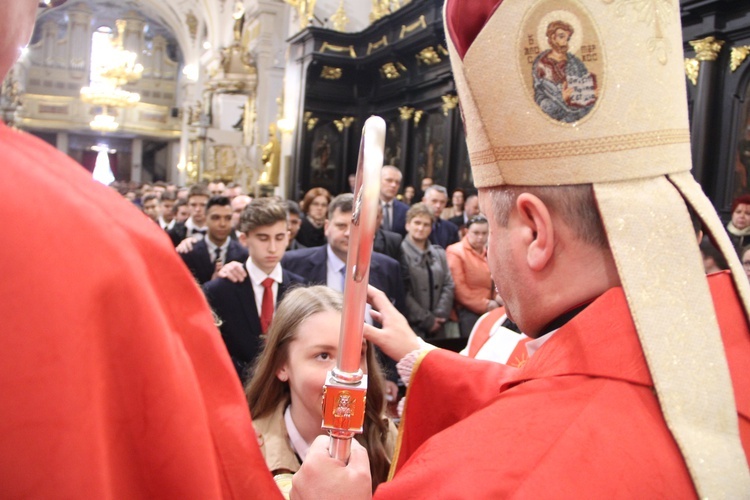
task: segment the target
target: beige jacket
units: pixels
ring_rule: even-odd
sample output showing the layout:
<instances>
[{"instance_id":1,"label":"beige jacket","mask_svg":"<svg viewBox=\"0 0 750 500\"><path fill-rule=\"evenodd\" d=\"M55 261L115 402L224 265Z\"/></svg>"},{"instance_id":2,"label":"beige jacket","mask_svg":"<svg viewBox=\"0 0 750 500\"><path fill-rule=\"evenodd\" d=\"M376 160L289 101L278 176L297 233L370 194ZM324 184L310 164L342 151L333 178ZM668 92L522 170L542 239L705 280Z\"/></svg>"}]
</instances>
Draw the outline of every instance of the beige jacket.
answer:
<instances>
[{"instance_id":1,"label":"beige jacket","mask_svg":"<svg viewBox=\"0 0 750 500\"><path fill-rule=\"evenodd\" d=\"M263 417L254 419L253 422L262 454L272 475L296 472L301 466L300 462L292 448L287 432L284 417L284 413L288 403L284 400L273 412ZM392 457L395 447L398 430L389 418L389 429L386 444L386 452Z\"/></svg>"}]
</instances>

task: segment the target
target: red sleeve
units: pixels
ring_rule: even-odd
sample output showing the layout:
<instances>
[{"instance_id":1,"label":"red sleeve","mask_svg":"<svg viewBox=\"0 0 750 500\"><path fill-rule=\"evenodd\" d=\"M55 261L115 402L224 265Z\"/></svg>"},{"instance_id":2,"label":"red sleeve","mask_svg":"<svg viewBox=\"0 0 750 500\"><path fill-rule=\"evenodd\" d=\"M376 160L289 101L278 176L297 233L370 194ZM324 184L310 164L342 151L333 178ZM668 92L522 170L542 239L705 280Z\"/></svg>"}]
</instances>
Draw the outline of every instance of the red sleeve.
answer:
<instances>
[{"instance_id":1,"label":"red sleeve","mask_svg":"<svg viewBox=\"0 0 750 500\"><path fill-rule=\"evenodd\" d=\"M399 438L391 471L392 477L420 445L434 435L470 415L498 395L501 384L519 371L515 368L491 362L472 359L443 349L436 349L427 353L416 366L412 374L407 393L403 417L400 425Z\"/></svg>"},{"instance_id":2,"label":"red sleeve","mask_svg":"<svg viewBox=\"0 0 750 500\"><path fill-rule=\"evenodd\" d=\"M37 140L0 126L0 149L4 152L0 173L0 193L10 217L4 218L4 240L0 253L5 270L0 285L0 311L4 320L0 340L0 378L4 387L0 403L0 481L4 495L11 498L87 497L96 498L243 498L280 496L259 452L244 395L203 296L171 246L166 233L113 191L94 182L79 165Z\"/></svg>"}]
</instances>

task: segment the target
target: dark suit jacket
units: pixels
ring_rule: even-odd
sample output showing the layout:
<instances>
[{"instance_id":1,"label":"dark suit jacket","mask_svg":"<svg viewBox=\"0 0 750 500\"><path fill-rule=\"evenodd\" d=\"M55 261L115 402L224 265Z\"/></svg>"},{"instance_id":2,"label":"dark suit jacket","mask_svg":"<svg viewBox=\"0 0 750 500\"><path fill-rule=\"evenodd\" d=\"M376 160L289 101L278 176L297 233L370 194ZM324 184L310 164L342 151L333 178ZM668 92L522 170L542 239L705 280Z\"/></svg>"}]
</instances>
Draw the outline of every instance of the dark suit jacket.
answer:
<instances>
[{"instance_id":1,"label":"dark suit jacket","mask_svg":"<svg viewBox=\"0 0 750 500\"><path fill-rule=\"evenodd\" d=\"M463 214L449 219L447 220L452 223L459 228L461 228L465 226L464 216Z\"/></svg>"},{"instance_id":2,"label":"dark suit jacket","mask_svg":"<svg viewBox=\"0 0 750 500\"><path fill-rule=\"evenodd\" d=\"M369 284L384 292L399 311L404 315L406 308L404 283L401 277L400 263L388 256L373 252L370 267ZM327 252L328 244L324 246L286 252L282 260L282 267L302 276L310 284L318 284L327 285ZM392 360L379 352L378 353L388 379L395 382L399 380L395 368L397 360Z\"/></svg>"},{"instance_id":3,"label":"dark suit jacket","mask_svg":"<svg viewBox=\"0 0 750 500\"><path fill-rule=\"evenodd\" d=\"M303 277L308 284L318 284L327 285L327 252L328 244L324 246L308 248L286 252L281 262L283 268ZM400 311L405 311L405 299L399 262L383 254L373 253L370 268L369 283L386 294Z\"/></svg>"},{"instance_id":4,"label":"dark suit jacket","mask_svg":"<svg viewBox=\"0 0 750 500\"><path fill-rule=\"evenodd\" d=\"M207 244L204 239L193 244L193 250L184 254L179 254L199 284L204 284L212 278L215 266L211 261ZM225 259L225 263L235 261L244 263L248 258L248 250L236 241L230 240Z\"/></svg>"},{"instance_id":5,"label":"dark suit jacket","mask_svg":"<svg viewBox=\"0 0 750 500\"><path fill-rule=\"evenodd\" d=\"M249 278L239 283L235 283L223 278L218 278L203 284L203 291L211 307L222 322L219 328L228 351L239 376L244 383L248 375L247 371L261 350L263 344L261 338L262 331L253 288L252 284ZM282 273L282 279L277 296L277 304L292 285L304 282L303 278L284 269Z\"/></svg>"},{"instance_id":6,"label":"dark suit jacket","mask_svg":"<svg viewBox=\"0 0 750 500\"><path fill-rule=\"evenodd\" d=\"M398 261L400 259L402 236L398 233L382 229L378 229L375 235L373 246L374 251L388 256Z\"/></svg>"},{"instance_id":7,"label":"dark suit jacket","mask_svg":"<svg viewBox=\"0 0 750 500\"><path fill-rule=\"evenodd\" d=\"M393 212L392 231L399 233L403 238L406 234L405 226L406 222L406 213L410 206L398 200L394 199L393 202Z\"/></svg>"},{"instance_id":8,"label":"dark suit jacket","mask_svg":"<svg viewBox=\"0 0 750 500\"><path fill-rule=\"evenodd\" d=\"M187 229L184 223L175 223L172 229L167 231L173 244L175 247L183 240L187 237Z\"/></svg>"},{"instance_id":9,"label":"dark suit jacket","mask_svg":"<svg viewBox=\"0 0 750 500\"><path fill-rule=\"evenodd\" d=\"M433 229L429 237L429 241L445 249L450 245L459 241L458 227L454 223L437 218L437 220L433 226Z\"/></svg>"}]
</instances>

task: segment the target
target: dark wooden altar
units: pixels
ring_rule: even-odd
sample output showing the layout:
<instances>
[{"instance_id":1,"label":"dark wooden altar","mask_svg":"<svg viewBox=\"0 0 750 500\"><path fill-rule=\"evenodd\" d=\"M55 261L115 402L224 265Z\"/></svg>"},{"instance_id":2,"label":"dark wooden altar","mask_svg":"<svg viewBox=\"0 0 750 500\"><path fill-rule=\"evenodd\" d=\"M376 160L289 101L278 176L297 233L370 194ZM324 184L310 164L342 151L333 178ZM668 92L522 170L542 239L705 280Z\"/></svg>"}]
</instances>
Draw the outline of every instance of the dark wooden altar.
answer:
<instances>
[{"instance_id":1,"label":"dark wooden altar","mask_svg":"<svg viewBox=\"0 0 750 500\"><path fill-rule=\"evenodd\" d=\"M403 185L419 185L423 177L432 177L435 182L449 188L472 187L470 167L445 40L442 19L442 0L415 0L393 14L374 23L363 32L348 34L311 27L291 39L292 58L301 63L304 94L299 123L292 174L295 184L291 195L297 198L309 188L319 186L336 193L348 191L347 176L355 171L362 125L368 116L377 114L387 121L386 163L398 166L404 174Z\"/></svg>"},{"instance_id":2,"label":"dark wooden altar","mask_svg":"<svg viewBox=\"0 0 750 500\"><path fill-rule=\"evenodd\" d=\"M418 185L422 177L429 176L450 190L459 187L472 188L471 173L442 24L442 0L414 0L399 11L376 22L361 33L349 34L311 27L291 39L292 58L301 63L304 94L291 175L294 180L291 196L297 197L310 187L323 186L335 193L347 191L347 176L355 170L362 123L371 113L383 116L388 124L386 161L399 167L404 173L404 185ZM750 190L750 2L733 0L680 0L685 58L695 60L686 64L686 81L690 111L694 174L720 213L726 217L733 197ZM712 35L719 45L701 42ZM692 66L698 68L697 74L687 69Z\"/></svg>"},{"instance_id":3,"label":"dark wooden altar","mask_svg":"<svg viewBox=\"0 0 750 500\"><path fill-rule=\"evenodd\" d=\"M750 56L750 2L727 0L680 0L681 6L688 95L691 119L691 137L693 156L693 173L719 212L728 219L731 202L737 195L750 192ZM697 76L690 68L691 64L698 67ZM714 37L714 42L706 41L707 37Z\"/></svg>"}]
</instances>

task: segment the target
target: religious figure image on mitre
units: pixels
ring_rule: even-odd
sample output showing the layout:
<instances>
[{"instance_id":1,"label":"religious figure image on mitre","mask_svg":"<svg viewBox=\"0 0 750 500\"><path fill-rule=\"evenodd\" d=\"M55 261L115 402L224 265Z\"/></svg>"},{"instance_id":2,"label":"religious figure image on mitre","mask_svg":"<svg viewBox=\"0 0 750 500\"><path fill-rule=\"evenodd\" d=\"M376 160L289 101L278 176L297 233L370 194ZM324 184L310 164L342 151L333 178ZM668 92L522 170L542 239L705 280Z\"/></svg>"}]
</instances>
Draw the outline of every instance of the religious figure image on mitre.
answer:
<instances>
[{"instance_id":1,"label":"religious figure image on mitre","mask_svg":"<svg viewBox=\"0 0 750 500\"><path fill-rule=\"evenodd\" d=\"M577 31L573 24L561 19L555 19L550 22L545 21L546 27L544 33L549 48L538 55L532 65L534 99L545 114L558 121L565 123L572 123L578 121L587 115L595 105L598 97L597 79L595 74L590 72L584 62L573 54L573 47L580 46L580 42L574 43L573 38Z\"/></svg>"}]
</instances>

